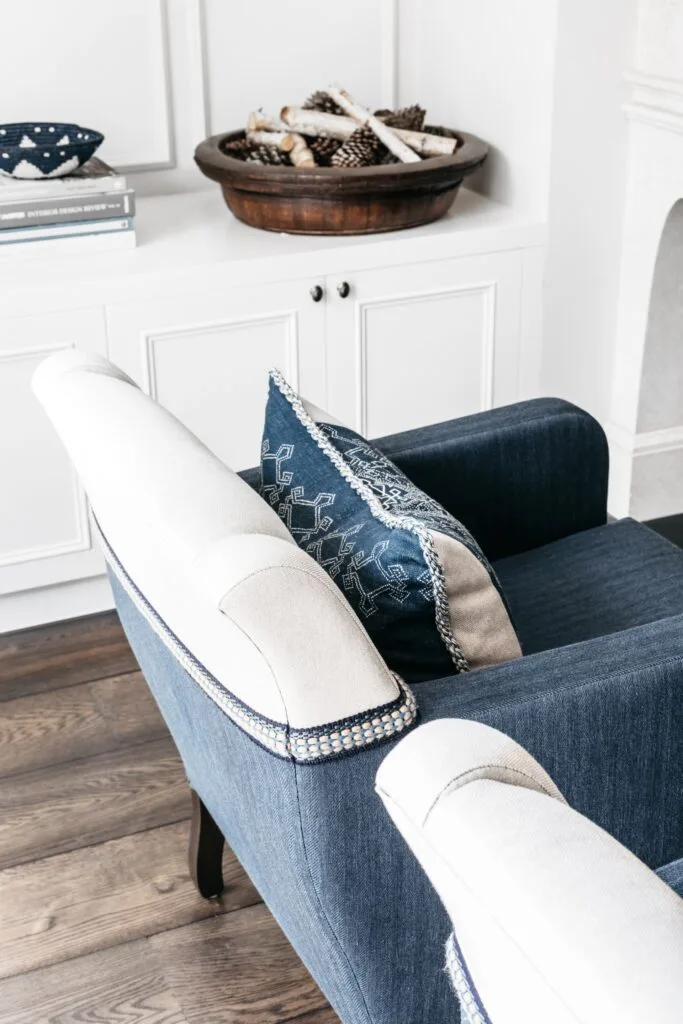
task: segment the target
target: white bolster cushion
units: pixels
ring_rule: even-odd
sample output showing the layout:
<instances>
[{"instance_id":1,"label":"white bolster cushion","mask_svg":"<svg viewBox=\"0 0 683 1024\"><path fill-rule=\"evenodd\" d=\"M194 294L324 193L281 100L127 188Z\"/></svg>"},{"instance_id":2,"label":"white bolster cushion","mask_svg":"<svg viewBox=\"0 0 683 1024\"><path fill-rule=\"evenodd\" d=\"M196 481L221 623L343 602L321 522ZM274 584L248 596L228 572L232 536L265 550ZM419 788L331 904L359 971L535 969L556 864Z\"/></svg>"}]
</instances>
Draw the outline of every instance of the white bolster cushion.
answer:
<instances>
[{"instance_id":1,"label":"white bolster cushion","mask_svg":"<svg viewBox=\"0 0 683 1024\"><path fill-rule=\"evenodd\" d=\"M53 355L38 368L32 385L61 437L83 481L102 532L107 558L140 610L208 694L231 716L236 709L215 681L260 717L284 726L269 746L287 757L288 730L318 727L388 704L411 705L400 718L402 729L414 720L414 700L387 669L348 603L320 567L296 546L285 525L262 498L167 411L140 391L126 375L102 358L70 350ZM258 739L273 732L242 710L236 719ZM359 743L340 737L341 748ZM198 670L187 653L201 664Z\"/></svg>"},{"instance_id":2,"label":"white bolster cushion","mask_svg":"<svg viewBox=\"0 0 683 1024\"><path fill-rule=\"evenodd\" d=\"M548 788L546 773L519 758L513 742L480 723L451 720L426 724L396 746L381 765L376 786L390 813L435 886L451 918L467 966L493 1024L605 1024L642 1024L643 1020L677 1024L683 1019L683 901L659 878L613 838L570 807ZM499 737L498 757L491 732ZM421 786L426 791L420 799L414 791ZM446 768L449 744L451 768Z\"/></svg>"}]
</instances>

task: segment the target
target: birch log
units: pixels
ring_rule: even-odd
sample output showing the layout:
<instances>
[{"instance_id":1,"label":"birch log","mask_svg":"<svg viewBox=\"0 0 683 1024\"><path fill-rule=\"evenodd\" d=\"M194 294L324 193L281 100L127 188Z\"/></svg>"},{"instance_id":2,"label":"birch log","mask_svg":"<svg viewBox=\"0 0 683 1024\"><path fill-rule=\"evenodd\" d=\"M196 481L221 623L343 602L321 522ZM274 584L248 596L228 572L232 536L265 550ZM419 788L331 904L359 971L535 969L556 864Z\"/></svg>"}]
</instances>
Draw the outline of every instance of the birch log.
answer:
<instances>
[{"instance_id":1,"label":"birch log","mask_svg":"<svg viewBox=\"0 0 683 1024\"><path fill-rule=\"evenodd\" d=\"M356 103L350 95L344 90L335 86L331 86L326 89L327 94L355 121L359 124L367 124L384 144L400 161L405 163L418 162L420 158L397 134L393 129L386 125L365 108Z\"/></svg>"},{"instance_id":2,"label":"birch log","mask_svg":"<svg viewBox=\"0 0 683 1024\"><path fill-rule=\"evenodd\" d=\"M282 131L269 131L260 129L256 130L247 131L246 136L247 140L257 145L263 145L275 147L286 152L290 150L292 145L288 145L289 133Z\"/></svg>"},{"instance_id":3,"label":"birch log","mask_svg":"<svg viewBox=\"0 0 683 1024\"><path fill-rule=\"evenodd\" d=\"M353 118L295 106L287 106L282 109L279 119L272 119L261 127L271 127L275 131L278 125L284 125L286 129L310 137L319 137L343 140L348 139L358 126ZM448 137L433 135L425 132L402 129L393 129L396 135L413 150L422 156L429 157L452 155L457 146L457 139Z\"/></svg>"},{"instance_id":4,"label":"birch log","mask_svg":"<svg viewBox=\"0 0 683 1024\"><path fill-rule=\"evenodd\" d=\"M293 164L298 167L312 166L316 166L315 156L308 146L305 139L301 134L289 132L286 137L285 145L280 147L290 154L289 156Z\"/></svg>"},{"instance_id":5,"label":"birch log","mask_svg":"<svg viewBox=\"0 0 683 1024\"><path fill-rule=\"evenodd\" d=\"M289 132L288 126L279 118L266 114L262 109L249 114L246 129L247 133L262 130L278 132Z\"/></svg>"},{"instance_id":6,"label":"birch log","mask_svg":"<svg viewBox=\"0 0 683 1024\"><path fill-rule=\"evenodd\" d=\"M260 130L246 131L246 137L248 141L258 145L272 146L289 155L292 164L299 167L316 166L314 155L301 135L291 132L280 132Z\"/></svg>"}]
</instances>

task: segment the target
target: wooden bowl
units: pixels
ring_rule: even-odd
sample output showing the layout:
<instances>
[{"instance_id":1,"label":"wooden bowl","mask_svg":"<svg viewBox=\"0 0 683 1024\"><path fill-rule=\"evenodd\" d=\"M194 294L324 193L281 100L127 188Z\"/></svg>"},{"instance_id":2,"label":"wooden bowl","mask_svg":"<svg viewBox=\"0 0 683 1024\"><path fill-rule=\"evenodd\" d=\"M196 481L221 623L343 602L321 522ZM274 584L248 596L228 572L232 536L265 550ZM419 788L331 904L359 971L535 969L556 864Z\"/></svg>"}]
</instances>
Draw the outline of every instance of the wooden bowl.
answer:
<instances>
[{"instance_id":1,"label":"wooden bowl","mask_svg":"<svg viewBox=\"0 0 683 1024\"><path fill-rule=\"evenodd\" d=\"M457 131L458 147L453 155L423 159L419 162L355 168L273 166L244 161L225 154L223 146L244 136L240 130L213 136L200 143L195 152L195 159L203 174L220 184L226 203L235 216L249 225L271 231L298 234L348 235L390 231L421 225L438 219L448 211L464 178L478 168L486 159L488 148L478 137Z\"/></svg>"}]
</instances>

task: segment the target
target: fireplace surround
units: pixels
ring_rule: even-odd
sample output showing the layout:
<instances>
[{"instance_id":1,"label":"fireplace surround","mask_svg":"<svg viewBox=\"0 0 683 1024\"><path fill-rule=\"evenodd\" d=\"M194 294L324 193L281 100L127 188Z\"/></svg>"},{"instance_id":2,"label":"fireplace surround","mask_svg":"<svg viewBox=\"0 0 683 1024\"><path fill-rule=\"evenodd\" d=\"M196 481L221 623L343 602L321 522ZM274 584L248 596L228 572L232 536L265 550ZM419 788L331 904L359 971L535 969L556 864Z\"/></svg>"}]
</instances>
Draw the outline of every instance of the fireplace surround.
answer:
<instances>
[{"instance_id":1,"label":"fireplace surround","mask_svg":"<svg viewBox=\"0 0 683 1024\"><path fill-rule=\"evenodd\" d=\"M680 56L683 51L683 0L652 0L646 5L641 3L638 31L638 71L626 74L629 97L623 108L629 120L629 151L621 255L611 414L608 426L612 457L610 511L617 516L630 515L644 520L683 513L683 71Z\"/></svg>"}]
</instances>

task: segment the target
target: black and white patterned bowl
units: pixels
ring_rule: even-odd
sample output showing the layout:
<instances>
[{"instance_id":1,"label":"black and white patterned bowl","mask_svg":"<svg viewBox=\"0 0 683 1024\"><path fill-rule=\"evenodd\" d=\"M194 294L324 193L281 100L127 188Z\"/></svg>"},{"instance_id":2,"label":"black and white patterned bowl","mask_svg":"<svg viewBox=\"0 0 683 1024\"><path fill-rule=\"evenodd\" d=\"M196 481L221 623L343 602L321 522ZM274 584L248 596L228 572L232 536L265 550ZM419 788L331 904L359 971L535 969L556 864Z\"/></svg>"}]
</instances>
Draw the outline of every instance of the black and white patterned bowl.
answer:
<instances>
[{"instance_id":1,"label":"black and white patterned bowl","mask_svg":"<svg viewBox=\"0 0 683 1024\"><path fill-rule=\"evenodd\" d=\"M23 122L25 123L0 124L0 174L20 179L39 179L59 177L72 173L90 158L105 138L101 133L75 124L47 122Z\"/></svg>"}]
</instances>

